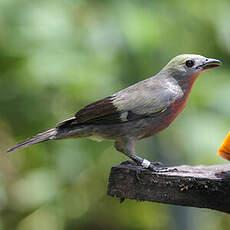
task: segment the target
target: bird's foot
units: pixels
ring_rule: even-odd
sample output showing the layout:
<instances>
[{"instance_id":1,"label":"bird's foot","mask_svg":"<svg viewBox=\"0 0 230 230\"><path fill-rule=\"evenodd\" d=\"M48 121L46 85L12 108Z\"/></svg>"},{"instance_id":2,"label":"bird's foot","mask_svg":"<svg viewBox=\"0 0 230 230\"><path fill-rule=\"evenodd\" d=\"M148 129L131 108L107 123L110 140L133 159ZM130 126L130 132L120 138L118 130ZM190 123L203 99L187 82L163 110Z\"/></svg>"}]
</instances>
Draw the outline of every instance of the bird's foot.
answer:
<instances>
[{"instance_id":1,"label":"bird's foot","mask_svg":"<svg viewBox=\"0 0 230 230\"><path fill-rule=\"evenodd\" d=\"M177 169L175 168L159 167L155 167L157 166L150 164L150 166L148 168L150 171L158 173L173 172L177 171Z\"/></svg>"},{"instance_id":2,"label":"bird's foot","mask_svg":"<svg viewBox=\"0 0 230 230\"><path fill-rule=\"evenodd\" d=\"M176 168L172 168L162 167L164 165L160 162L151 162L145 159L144 158L141 164L141 166L147 169L148 169L153 172L159 173L168 172L173 172L178 170Z\"/></svg>"},{"instance_id":3,"label":"bird's foot","mask_svg":"<svg viewBox=\"0 0 230 230\"><path fill-rule=\"evenodd\" d=\"M152 166L153 165L157 167L164 167L164 164L163 163L158 161L153 161L155 162L150 162Z\"/></svg>"}]
</instances>

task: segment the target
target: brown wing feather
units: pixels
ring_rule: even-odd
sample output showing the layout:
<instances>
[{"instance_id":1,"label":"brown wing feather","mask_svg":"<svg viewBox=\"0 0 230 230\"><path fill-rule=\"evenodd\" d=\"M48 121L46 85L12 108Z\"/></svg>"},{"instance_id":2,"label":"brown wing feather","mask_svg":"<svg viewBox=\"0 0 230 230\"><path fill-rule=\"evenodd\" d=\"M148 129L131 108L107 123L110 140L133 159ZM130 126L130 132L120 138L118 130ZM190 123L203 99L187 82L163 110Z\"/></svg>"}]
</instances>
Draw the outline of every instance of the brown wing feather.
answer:
<instances>
[{"instance_id":1,"label":"brown wing feather","mask_svg":"<svg viewBox=\"0 0 230 230\"><path fill-rule=\"evenodd\" d=\"M67 127L72 124L72 123L76 121L76 117L72 117L70 118L65 120L58 123L56 127L56 128L60 129L58 128L63 128Z\"/></svg>"},{"instance_id":2,"label":"brown wing feather","mask_svg":"<svg viewBox=\"0 0 230 230\"><path fill-rule=\"evenodd\" d=\"M71 118L58 123L57 128L62 128L66 127L70 125L74 125L86 123L90 123L91 119L92 121L92 122L97 120L100 117L105 117L108 115L115 114L119 114L119 112L112 102L113 98L114 97L110 96L103 99L90 104L86 106L77 112L74 117Z\"/></svg>"},{"instance_id":3,"label":"brown wing feather","mask_svg":"<svg viewBox=\"0 0 230 230\"><path fill-rule=\"evenodd\" d=\"M86 106L75 114L76 120L79 123L83 123L87 121L92 120L96 118L104 116L118 112L116 107L114 106L112 101L113 99L113 97L107 97L103 99L90 104Z\"/></svg>"}]
</instances>

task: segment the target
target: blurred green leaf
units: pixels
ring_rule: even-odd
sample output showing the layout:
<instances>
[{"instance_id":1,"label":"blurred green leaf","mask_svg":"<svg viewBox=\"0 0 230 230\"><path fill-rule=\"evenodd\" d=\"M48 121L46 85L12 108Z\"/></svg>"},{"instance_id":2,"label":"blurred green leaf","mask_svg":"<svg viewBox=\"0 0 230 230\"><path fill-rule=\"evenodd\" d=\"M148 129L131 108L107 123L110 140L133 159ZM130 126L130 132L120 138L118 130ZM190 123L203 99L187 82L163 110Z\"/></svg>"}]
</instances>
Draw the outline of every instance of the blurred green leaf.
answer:
<instances>
[{"instance_id":1,"label":"blurred green leaf","mask_svg":"<svg viewBox=\"0 0 230 230\"><path fill-rule=\"evenodd\" d=\"M16 1L0 0L0 139L2 156L6 148L27 137L55 126L58 122L71 116L86 104L102 98L156 73L173 57L182 53L196 53L223 60L223 67L202 74L195 84L186 109L168 129L154 137L144 140L137 145L138 152L152 160L163 161L167 164L206 164L227 163L216 155L217 150L229 130L230 115L229 98L230 55L229 16L230 2L226 0L218 1L211 0L197 1L166 1L136 0L114 1L71 0L67 1L53 0L22 0ZM58 230L65 229L136 229L209 229L216 230L229 228L229 218L218 213L182 208L183 217L178 219L179 211L168 206L130 201L121 204L116 200L106 196L107 179L111 166L119 163L127 158L114 150L111 142L96 143L89 140L65 140L65 141L46 143L13 153L7 158L2 158L0 166L0 230L15 229L23 230L52 229Z\"/></svg>"}]
</instances>

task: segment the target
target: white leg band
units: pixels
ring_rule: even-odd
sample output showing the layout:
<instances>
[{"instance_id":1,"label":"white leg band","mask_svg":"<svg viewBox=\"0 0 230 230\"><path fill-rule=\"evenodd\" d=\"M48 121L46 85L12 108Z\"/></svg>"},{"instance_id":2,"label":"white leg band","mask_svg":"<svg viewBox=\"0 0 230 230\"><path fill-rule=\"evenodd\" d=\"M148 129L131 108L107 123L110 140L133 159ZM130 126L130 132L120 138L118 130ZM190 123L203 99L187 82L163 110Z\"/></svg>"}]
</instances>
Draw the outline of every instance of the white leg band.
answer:
<instances>
[{"instance_id":1,"label":"white leg band","mask_svg":"<svg viewBox=\"0 0 230 230\"><path fill-rule=\"evenodd\" d=\"M145 168L148 168L150 166L151 162L145 159L142 160L144 161L140 164Z\"/></svg>"}]
</instances>

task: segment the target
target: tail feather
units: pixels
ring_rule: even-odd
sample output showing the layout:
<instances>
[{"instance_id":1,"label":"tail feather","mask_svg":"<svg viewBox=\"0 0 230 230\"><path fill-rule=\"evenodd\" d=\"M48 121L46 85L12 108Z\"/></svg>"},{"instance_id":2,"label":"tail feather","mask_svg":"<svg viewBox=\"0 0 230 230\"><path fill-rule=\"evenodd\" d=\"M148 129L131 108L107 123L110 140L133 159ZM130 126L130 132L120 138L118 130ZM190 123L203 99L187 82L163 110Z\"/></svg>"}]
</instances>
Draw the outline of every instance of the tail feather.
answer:
<instances>
[{"instance_id":1,"label":"tail feather","mask_svg":"<svg viewBox=\"0 0 230 230\"><path fill-rule=\"evenodd\" d=\"M11 148L6 151L9 152L13 151L17 149L24 148L34 144L40 143L46 141L47 141L54 138L56 133L56 128L52 128L54 129L51 129L42 133L40 133L37 135L33 137L29 138L26 140Z\"/></svg>"}]
</instances>

